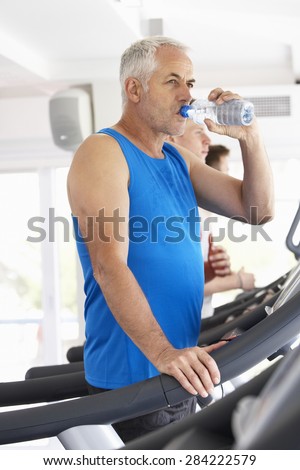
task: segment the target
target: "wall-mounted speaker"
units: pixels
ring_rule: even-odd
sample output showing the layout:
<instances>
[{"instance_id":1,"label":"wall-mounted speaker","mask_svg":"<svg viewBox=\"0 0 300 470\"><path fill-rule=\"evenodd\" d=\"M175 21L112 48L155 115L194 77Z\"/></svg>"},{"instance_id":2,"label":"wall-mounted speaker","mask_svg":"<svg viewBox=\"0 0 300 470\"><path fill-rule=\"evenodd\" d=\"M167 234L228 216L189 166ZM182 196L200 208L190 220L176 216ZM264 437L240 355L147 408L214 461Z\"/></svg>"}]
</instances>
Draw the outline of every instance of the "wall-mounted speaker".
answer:
<instances>
[{"instance_id":1,"label":"wall-mounted speaker","mask_svg":"<svg viewBox=\"0 0 300 470\"><path fill-rule=\"evenodd\" d=\"M89 92L79 88L71 88L57 93L50 98L49 109L50 122L51 130L54 142L58 147L68 151L75 151L79 144L89 135L93 132L93 118L91 96Z\"/></svg>"}]
</instances>

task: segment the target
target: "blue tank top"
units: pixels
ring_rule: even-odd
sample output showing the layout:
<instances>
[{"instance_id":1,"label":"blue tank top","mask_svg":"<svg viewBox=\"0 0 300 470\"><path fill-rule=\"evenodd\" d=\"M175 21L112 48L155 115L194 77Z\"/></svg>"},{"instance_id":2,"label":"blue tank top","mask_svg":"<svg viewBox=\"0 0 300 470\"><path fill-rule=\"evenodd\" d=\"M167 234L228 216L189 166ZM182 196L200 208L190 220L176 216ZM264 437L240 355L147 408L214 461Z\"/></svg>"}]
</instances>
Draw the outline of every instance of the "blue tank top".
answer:
<instances>
[{"instance_id":1,"label":"blue tank top","mask_svg":"<svg viewBox=\"0 0 300 470\"><path fill-rule=\"evenodd\" d=\"M112 136L118 142L127 162L130 174L129 194L130 202L129 225L129 244L128 265L135 276L149 303L154 315L171 344L177 348L196 346L199 335L204 282L203 262L200 244L200 227L197 203L185 161L176 149L168 143L163 144L164 159L154 159L140 150L125 137L113 129L104 129L99 132ZM73 217L77 247L83 270L86 296L85 305L86 337L84 352L84 360L86 380L93 386L111 389L117 388L158 375L158 371L122 330L108 307L100 288L94 279L89 254L80 234L77 219Z\"/></svg>"}]
</instances>

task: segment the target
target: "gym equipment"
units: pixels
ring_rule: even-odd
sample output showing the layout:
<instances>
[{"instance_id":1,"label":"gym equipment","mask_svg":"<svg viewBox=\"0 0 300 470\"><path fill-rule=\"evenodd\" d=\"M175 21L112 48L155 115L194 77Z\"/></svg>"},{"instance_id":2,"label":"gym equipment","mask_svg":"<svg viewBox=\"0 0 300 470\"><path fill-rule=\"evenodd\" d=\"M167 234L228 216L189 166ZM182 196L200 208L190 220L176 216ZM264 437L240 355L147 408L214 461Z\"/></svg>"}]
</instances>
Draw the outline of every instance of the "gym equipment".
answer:
<instances>
[{"instance_id":1,"label":"gym equipment","mask_svg":"<svg viewBox=\"0 0 300 470\"><path fill-rule=\"evenodd\" d=\"M298 244L297 245L294 241L294 237L299 224L300 224L300 204L299 202L299 206L291 226L286 239L286 244L289 250L293 252L297 261L300 257L300 240Z\"/></svg>"},{"instance_id":2,"label":"gym equipment","mask_svg":"<svg viewBox=\"0 0 300 470\"><path fill-rule=\"evenodd\" d=\"M41 366L36 366L31 368L26 372L25 377L26 380L31 379L46 377L54 375L70 373L83 371L84 367L82 361L69 363L57 365Z\"/></svg>"},{"instance_id":3,"label":"gym equipment","mask_svg":"<svg viewBox=\"0 0 300 470\"><path fill-rule=\"evenodd\" d=\"M67 359L70 363L83 361L83 346L73 346L75 347L71 347L67 352Z\"/></svg>"},{"instance_id":4,"label":"gym equipment","mask_svg":"<svg viewBox=\"0 0 300 470\"><path fill-rule=\"evenodd\" d=\"M216 342L230 330L237 328L245 330L251 327L266 316L265 307L273 304L280 294L286 280L291 272L291 270L268 285L255 291L257 293L252 293L246 302L238 300L225 305L221 307L228 307L218 314L206 319L202 320L201 325L201 331L198 342L199 346ZM67 352L67 359L70 363L59 365L32 367L26 373L25 378L29 379L73 372L83 370L83 346L77 346L70 348ZM277 291L272 298L267 300L259 305L247 316L243 316L241 321L240 316L246 307L263 300L270 289ZM233 323L227 323L226 320L231 314L233 317ZM233 304L234 308L230 308Z\"/></svg>"},{"instance_id":5,"label":"gym equipment","mask_svg":"<svg viewBox=\"0 0 300 470\"><path fill-rule=\"evenodd\" d=\"M161 375L152 379L123 388L96 395L88 396L53 404L49 404L32 408L1 413L0 424L0 444L4 444L47 437L58 436L65 448L89 448L86 437L86 425L101 424L109 424L127 419L178 403L190 396L173 377ZM232 379L249 369L268 357L297 336L300 332L300 297L298 267L287 281L287 287L281 292L284 297L283 302L278 298L272 309L266 317L239 336L212 354L218 365L221 375L222 383ZM101 442L101 426L97 426L93 431L94 437L99 432L97 448L116 448L116 439L112 438L110 445L106 438ZM94 441L90 448L95 448Z\"/></svg>"},{"instance_id":6,"label":"gym equipment","mask_svg":"<svg viewBox=\"0 0 300 470\"><path fill-rule=\"evenodd\" d=\"M256 400L247 398L245 414L245 398L241 403L240 401L233 417L233 429L236 430L235 435L236 441L234 445L234 449L300 449L300 442L299 438L300 426L300 409L299 405L300 383L300 349L299 346L287 355L271 377Z\"/></svg>"},{"instance_id":7,"label":"gym equipment","mask_svg":"<svg viewBox=\"0 0 300 470\"><path fill-rule=\"evenodd\" d=\"M77 372L71 372L66 374L62 373L51 376L45 376L33 378L29 380L9 382L4 382L0 383L0 407L46 402L50 402L80 397L83 396L88 395L87 385L84 378L84 371L82 370ZM2 413L0 417L1 422Z\"/></svg>"},{"instance_id":8,"label":"gym equipment","mask_svg":"<svg viewBox=\"0 0 300 470\"><path fill-rule=\"evenodd\" d=\"M208 344L217 341L226 333L227 326L219 331L212 332L206 337L206 331L211 328L224 323L231 317L235 318L242 314L248 307L258 304L256 308L262 307L258 310L263 313L265 305L270 305L271 301L266 299L266 304L262 304L269 291L274 291L273 301L277 299L276 293L280 292L286 280L292 271L289 271L274 281L273 281L266 286L254 289L250 292L246 292L240 295L234 300L216 308L212 317L201 320L201 333L199 339L199 345L204 344ZM295 254L297 260L300 256L300 244L295 245L293 238L300 221L300 204L292 223L286 239L286 244L289 250ZM77 346L70 349L67 353L67 358L69 362L83 362L83 346ZM235 328L234 323L231 328ZM243 324L244 328L246 328L246 324ZM248 328L252 325L250 324Z\"/></svg>"},{"instance_id":9,"label":"gym equipment","mask_svg":"<svg viewBox=\"0 0 300 470\"><path fill-rule=\"evenodd\" d=\"M289 271L264 287L257 288L249 292L245 292L232 301L218 307L214 310L214 315L201 321L201 332L203 332L210 328L225 322L229 320L231 316L234 318L240 315L249 307L258 306L266 300L269 293L273 292L274 295L279 292L280 292L285 282L291 271Z\"/></svg>"},{"instance_id":10,"label":"gym equipment","mask_svg":"<svg viewBox=\"0 0 300 470\"><path fill-rule=\"evenodd\" d=\"M180 449L189 450L205 449L209 450L236 449L291 450L300 449L299 433L300 429L300 409L299 404L300 382L300 347L298 346L286 356L228 395L214 403L200 412L172 425L172 427L166 427L134 440L124 446L121 450L163 450Z\"/></svg>"},{"instance_id":11,"label":"gym equipment","mask_svg":"<svg viewBox=\"0 0 300 470\"><path fill-rule=\"evenodd\" d=\"M279 365L282 359L280 359L251 380L245 383L221 399L215 402L200 412L172 425L172 429L163 428L152 433L133 440L124 446L121 450L142 450L183 449L187 450L200 448L208 450L217 449L231 449L234 444L235 438L232 429L232 415L236 408L239 401L246 396L257 396Z\"/></svg>"},{"instance_id":12,"label":"gym equipment","mask_svg":"<svg viewBox=\"0 0 300 470\"><path fill-rule=\"evenodd\" d=\"M201 331L198 340L198 346L208 345L217 342L229 331L237 329L244 331L250 328L266 317L267 315L265 308L268 306L273 304L280 295L280 292L278 292L270 299L258 306L254 310L248 311L248 312L233 319L229 322L223 322L203 331Z\"/></svg>"}]
</instances>

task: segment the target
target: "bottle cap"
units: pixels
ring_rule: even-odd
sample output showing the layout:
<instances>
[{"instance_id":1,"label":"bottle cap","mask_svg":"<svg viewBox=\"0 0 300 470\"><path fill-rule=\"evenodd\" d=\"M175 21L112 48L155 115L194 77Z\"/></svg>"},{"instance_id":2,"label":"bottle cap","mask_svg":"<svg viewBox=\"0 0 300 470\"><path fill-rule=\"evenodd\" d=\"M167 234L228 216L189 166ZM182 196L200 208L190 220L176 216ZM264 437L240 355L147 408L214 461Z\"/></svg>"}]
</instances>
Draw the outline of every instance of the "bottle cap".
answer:
<instances>
[{"instance_id":1,"label":"bottle cap","mask_svg":"<svg viewBox=\"0 0 300 470\"><path fill-rule=\"evenodd\" d=\"M191 107L193 106L187 105L185 105L181 107L180 112L181 116L186 117L184 118L188 118L189 116L188 111L194 108Z\"/></svg>"}]
</instances>

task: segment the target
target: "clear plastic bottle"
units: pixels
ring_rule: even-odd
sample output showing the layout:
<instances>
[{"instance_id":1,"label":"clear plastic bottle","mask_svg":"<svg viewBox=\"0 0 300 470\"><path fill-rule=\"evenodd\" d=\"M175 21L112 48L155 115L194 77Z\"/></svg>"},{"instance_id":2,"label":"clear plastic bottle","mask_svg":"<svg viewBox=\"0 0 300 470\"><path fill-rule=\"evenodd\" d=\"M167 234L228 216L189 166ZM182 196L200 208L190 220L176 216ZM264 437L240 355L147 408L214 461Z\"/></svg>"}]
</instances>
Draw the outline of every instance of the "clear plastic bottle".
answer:
<instances>
[{"instance_id":1,"label":"clear plastic bottle","mask_svg":"<svg viewBox=\"0 0 300 470\"><path fill-rule=\"evenodd\" d=\"M208 118L219 124L226 125L235 125L240 126L244 125L246 126L252 123L254 116L254 105L248 101L235 99L218 105L211 101L204 99L195 100L191 105L183 106L180 110L180 114L184 117L192 119L196 123L203 125L204 119Z\"/></svg>"}]
</instances>

